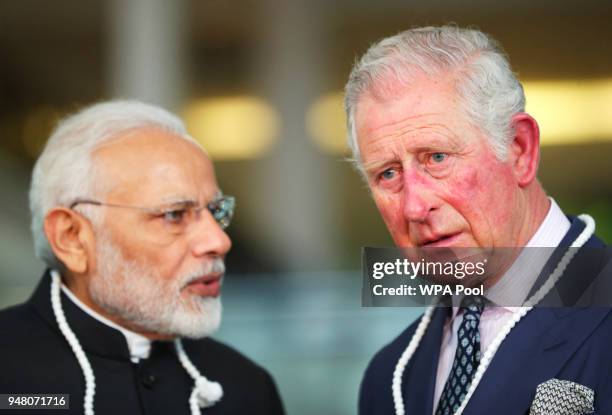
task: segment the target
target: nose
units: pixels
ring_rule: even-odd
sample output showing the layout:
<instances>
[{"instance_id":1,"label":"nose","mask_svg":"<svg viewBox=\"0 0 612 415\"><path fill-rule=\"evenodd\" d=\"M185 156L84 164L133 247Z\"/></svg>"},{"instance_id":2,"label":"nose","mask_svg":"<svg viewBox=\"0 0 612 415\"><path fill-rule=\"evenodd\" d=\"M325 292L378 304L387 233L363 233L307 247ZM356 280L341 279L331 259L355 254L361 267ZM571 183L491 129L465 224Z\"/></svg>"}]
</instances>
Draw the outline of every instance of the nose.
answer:
<instances>
[{"instance_id":1,"label":"nose","mask_svg":"<svg viewBox=\"0 0 612 415\"><path fill-rule=\"evenodd\" d=\"M406 171L404 175L403 196L402 200L403 206L402 205L404 218L411 222L421 223L425 221L429 213L433 208L433 201L431 192L425 180L418 173Z\"/></svg>"},{"instance_id":2,"label":"nose","mask_svg":"<svg viewBox=\"0 0 612 415\"><path fill-rule=\"evenodd\" d=\"M231 248L231 240L227 234L216 221L210 213L206 212L201 215L200 219L193 224L191 239L191 247L192 251L195 256L218 256L222 257L226 255Z\"/></svg>"}]
</instances>

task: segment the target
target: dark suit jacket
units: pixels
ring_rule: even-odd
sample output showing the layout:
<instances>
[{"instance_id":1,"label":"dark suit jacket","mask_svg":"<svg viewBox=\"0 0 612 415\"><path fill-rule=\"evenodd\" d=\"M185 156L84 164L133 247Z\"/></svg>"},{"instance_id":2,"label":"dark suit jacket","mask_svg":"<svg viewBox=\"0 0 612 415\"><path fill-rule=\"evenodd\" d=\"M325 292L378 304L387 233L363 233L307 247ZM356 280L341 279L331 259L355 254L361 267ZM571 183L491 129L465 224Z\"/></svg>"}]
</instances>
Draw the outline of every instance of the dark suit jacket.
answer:
<instances>
[{"instance_id":1,"label":"dark suit jacket","mask_svg":"<svg viewBox=\"0 0 612 415\"><path fill-rule=\"evenodd\" d=\"M79 340L92 366L96 380L94 410L96 414L174 414L190 414L188 401L194 382L179 363L172 342L153 342L150 357L135 364L130 360L127 344L123 335L118 331L99 322L80 309L62 293L62 305L69 325ZM59 329L52 312L50 300L50 276L46 273L30 300L25 303L0 312L0 393L70 393L70 411L41 410L38 414L82 414L85 383L80 366ZM274 381L266 371L233 349L210 338L199 340L183 340L187 355L204 376L221 384L224 392L223 398L213 406L202 410L202 414L283 414L283 408ZM16 411L22 413L37 413L34 411ZM3 413L16 414L15 409Z\"/></svg>"},{"instance_id":2,"label":"dark suit jacket","mask_svg":"<svg viewBox=\"0 0 612 415\"><path fill-rule=\"evenodd\" d=\"M587 386L595 391L595 409L597 414L612 414L612 313L609 307L536 307L526 314L511 331L499 348L464 411L465 415L493 414L500 415L527 414L534 398L537 385L553 378L567 380ZM433 399L443 327L449 310L439 307L434 313L429 326L421 342L404 371L402 385L406 415L431 415L433 411ZM416 330L418 320L376 354L368 366L361 385L359 411L361 415L381 415L394 414L392 391L392 376L397 362ZM570 281L569 289L562 288L556 292L572 297L576 285L570 282L588 282L588 278L593 277L594 272L584 272L584 265L598 270L598 276L607 264L581 261L579 257L584 249L575 257L559 282ZM573 218L571 227L538 279L539 284L545 281L563 253L584 228L584 224L579 220ZM590 247L604 247L602 242L593 236L585 246ZM580 277L574 279L566 278L566 274ZM609 278L609 262L606 273Z\"/></svg>"}]
</instances>

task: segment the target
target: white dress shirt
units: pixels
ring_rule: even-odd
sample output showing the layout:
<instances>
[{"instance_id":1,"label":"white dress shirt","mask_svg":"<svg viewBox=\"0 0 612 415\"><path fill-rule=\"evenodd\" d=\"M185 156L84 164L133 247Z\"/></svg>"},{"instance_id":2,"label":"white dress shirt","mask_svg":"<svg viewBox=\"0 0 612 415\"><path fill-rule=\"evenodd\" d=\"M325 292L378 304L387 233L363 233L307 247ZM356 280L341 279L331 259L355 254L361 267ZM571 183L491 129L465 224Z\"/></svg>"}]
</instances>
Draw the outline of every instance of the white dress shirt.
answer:
<instances>
[{"instance_id":1,"label":"white dress shirt","mask_svg":"<svg viewBox=\"0 0 612 415\"><path fill-rule=\"evenodd\" d=\"M151 340L139 334L118 325L93 310L82 302L62 283L61 288L64 294L75 304L82 310L93 318L106 325L121 332L125 336L130 354L130 358L132 362L137 363L141 359L145 359L149 357L151 346Z\"/></svg>"},{"instance_id":2,"label":"white dress shirt","mask_svg":"<svg viewBox=\"0 0 612 415\"><path fill-rule=\"evenodd\" d=\"M482 313L479 325L481 354L485 352L500 330L522 307L511 307L510 304L521 304L526 300L531 288L553 251L548 251L524 249L510 268L494 286L487 290L485 296L489 302ZM433 413L435 414L440 398L453 363L457 345L457 332L463 317L459 310L458 304L454 304L451 317L447 319L443 329L443 334L438 364L434 398ZM526 247L557 247L569 229L571 224L554 200L550 198L550 208L543 222L526 245ZM532 272L525 272L527 269Z\"/></svg>"}]
</instances>

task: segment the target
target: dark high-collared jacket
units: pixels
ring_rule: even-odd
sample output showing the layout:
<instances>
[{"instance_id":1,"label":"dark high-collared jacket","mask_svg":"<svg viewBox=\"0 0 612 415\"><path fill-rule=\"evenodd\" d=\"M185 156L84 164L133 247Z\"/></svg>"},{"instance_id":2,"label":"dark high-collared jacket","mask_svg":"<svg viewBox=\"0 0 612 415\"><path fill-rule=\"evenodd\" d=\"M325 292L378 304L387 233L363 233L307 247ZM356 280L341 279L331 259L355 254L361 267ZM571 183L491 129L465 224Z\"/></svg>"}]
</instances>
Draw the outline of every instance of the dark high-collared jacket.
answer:
<instances>
[{"instance_id":1,"label":"dark high-collared jacket","mask_svg":"<svg viewBox=\"0 0 612 415\"><path fill-rule=\"evenodd\" d=\"M150 357L137 363L131 362L127 343L122 333L98 321L83 311L62 293L61 300L68 324L76 335L93 369L95 380L94 412L98 414L117 415L125 414L172 415L190 414L188 399L195 383L181 365L171 342L153 342ZM69 410L14 411L8 410L0 413L82 414L85 385L84 375L74 354L60 331L51 308L50 293L50 274L46 272L31 298L25 303L0 311L0 394L70 394ZM285 413L273 379L266 371L233 349L210 338L199 340L183 340L184 348L190 359L204 376L221 384L225 395L212 407L202 409L202 414L246 414L279 415Z\"/></svg>"}]
</instances>

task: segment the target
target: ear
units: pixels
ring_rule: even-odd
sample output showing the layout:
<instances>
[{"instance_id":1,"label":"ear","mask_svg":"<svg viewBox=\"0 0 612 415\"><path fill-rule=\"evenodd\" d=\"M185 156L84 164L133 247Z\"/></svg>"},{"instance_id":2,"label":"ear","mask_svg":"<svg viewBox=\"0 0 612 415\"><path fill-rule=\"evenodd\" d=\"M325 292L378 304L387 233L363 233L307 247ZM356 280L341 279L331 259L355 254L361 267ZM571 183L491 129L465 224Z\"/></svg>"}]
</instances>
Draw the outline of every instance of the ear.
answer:
<instances>
[{"instance_id":1,"label":"ear","mask_svg":"<svg viewBox=\"0 0 612 415\"><path fill-rule=\"evenodd\" d=\"M510 146L509 160L516 179L519 186L524 187L535 181L539 162L540 153L539 144L539 128L535 119L527 113L518 113L512 119L512 123L515 129L514 138Z\"/></svg>"},{"instance_id":2,"label":"ear","mask_svg":"<svg viewBox=\"0 0 612 415\"><path fill-rule=\"evenodd\" d=\"M91 267L91 262L93 257L94 237L91 225L83 216L72 210L65 208L58 207L51 210L46 216L44 222L44 229L46 236L53 251L56 256L66 267L70 271L74 274L85 274Z\"/></svg>"}]
</instances>

